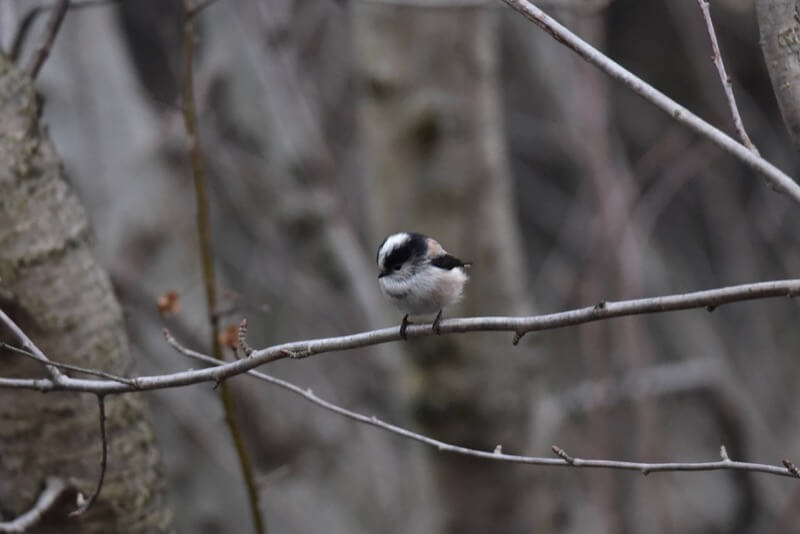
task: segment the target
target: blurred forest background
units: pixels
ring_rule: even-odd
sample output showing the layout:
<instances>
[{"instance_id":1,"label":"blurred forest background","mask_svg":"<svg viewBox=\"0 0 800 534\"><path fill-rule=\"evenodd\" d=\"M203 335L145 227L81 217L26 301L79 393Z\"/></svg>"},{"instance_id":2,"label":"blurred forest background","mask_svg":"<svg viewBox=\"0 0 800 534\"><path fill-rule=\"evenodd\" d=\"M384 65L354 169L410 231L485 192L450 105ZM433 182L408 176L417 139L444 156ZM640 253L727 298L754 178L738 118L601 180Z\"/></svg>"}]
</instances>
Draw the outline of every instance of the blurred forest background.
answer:
<instances>
[{"instance_id":1,"label":"blurred forest background","mask_svg":"<svg viewBox=\"0 0 800 534\"><path fill-rule=\"evenodd\" d=\"M199 141L208 173L223 327L248 317L252 346L342 334L399 324L400 317L379 294L373 255L385 234L412 229L437 237L450 252L475 262L464 302L445 316L543 313L616 300L792 277L800 267L800 210L748 169L574 55L500 2L454 1L433 8L420 1L219 0L199 14L195 78L199 116ZM713 460L724 443L733 459L775 463L800 451L799 312L793 301L768 300L663 315L641 316L528 335L514 348L508 334L478 333L398 343L295 361L279 361L264 369L341 405L460 445L547 457L553 443L575 456L643 461ZM455 457L337 416L247 377L230 381L257 474L262 506L270 531L281 533L587 533L795 533L800 487L794 480L742 472L650 474L535 467ZM182 47L180 2L134 0L70 10L38 80L44 119L92 224L94 249L119 295L139 374L163 373L193 366L166 346L160 330L166 325L185 345L208 352L208 331L195 225L195 202L181 113ZM599 49L715 125L734 131L696 0L552 0L541 6ZM203 385L147 393L177 529L186 533L250 532L251 524L244 487L216 390ZM800 176L800 164L781 120L763 59L752 1L714 0L711 7L722 51L748 132L763 156L793 176ZM0 0L0 39L5 50L34 0ZM181 310L165 318L156 309L157 298L172 289L180 294ZM41 32L47 17L39 17L31 32Z\"/></svg>"}]
</instances>

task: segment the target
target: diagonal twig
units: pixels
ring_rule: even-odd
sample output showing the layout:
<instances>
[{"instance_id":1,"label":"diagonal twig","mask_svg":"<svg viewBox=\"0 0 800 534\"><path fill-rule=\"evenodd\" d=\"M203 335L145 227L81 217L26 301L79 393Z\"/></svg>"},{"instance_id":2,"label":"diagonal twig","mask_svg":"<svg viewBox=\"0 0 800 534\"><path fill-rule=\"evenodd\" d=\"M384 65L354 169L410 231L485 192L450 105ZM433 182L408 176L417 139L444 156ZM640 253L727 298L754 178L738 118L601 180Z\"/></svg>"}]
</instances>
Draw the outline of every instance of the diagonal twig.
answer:
<instances>
[{"instance_id":1,"label":"diagonal twig","mask_svg":"<svg viewBox=\"0 0 800 534\"><path fill-rule=\"evenodd\" d=\"M99 370L93 369L57 362L50 360L44 361L32 353L28 351L1 341L0 342L0 348L4 348L8 350L28 357L45 365L50 365L60 369L71 371L107 379L134 386L136 385L135 380L119 376Z\"/></svg>"},{"instance_id":2,"label":"diagonal twig","mask_svg":"<svg viewBox=\"0 0 800 534\"><path fill-rule=\"evenodd\" d=\"M698 134L710 140L727 153L735 157L763 176L771 187L776 191L786 195L800 205L800 186L789 176L770 162L761 157L717 128L702 119L617 63L592 46L555 20L528 0L501 0L505 3L544 30L556 40L567 47L614 79L621 82L646 100Z\"/></svg>"},{"instance_id":3,"label":"diagonal twig","mask_svg":"<svg viewBox=\"0 0 800 534\"><path fill-rule=\"evenodd\" d=\"M57 8L57 6L49 5L39 5L32 8L26 13L22 17L12 40L12 44L8 56L13 62L17 61L20 55L29 31L38 17L42 14ZM76 0L69 3L68 11L93 7L113 5L120 2L122 0Z\"/></svg>"},{"instance_id":4,"label":"diagonal twig","mask_svg":"<svg viewBox=\"0 0 800 534\"><path fill-rule=\"evenodd\" d=\"M42 42L34 54L28 71L32 79L36 78L41 68L48 57L62 23L70 6L70 0L59 0L54 8L47 26L44 37Z\"/></svg>"},{"instance_id":5,"label":"diagonal twig","mask_svg":"<svg viewBox=\"0 0 800 534\"><path fill-rule=\"evenodd\" d=\"M66 377L60 372L58 368L51 363L48 358L33 342L17 324L4 312L0 308L0 322L4 323L19 340L25 350L30 353L33 357L43 363L50 376L54 382L59 383L63 381Z\"/></svg>"},{"instance_id":6,"label":"diagonal twig","mask_svg":"<svg viewBox=\"0 0 800 534\"><path fill-rule=\"evenodd\" d=\"M759 156L759 151L749 137L745 129L734 95L730 76L727 74L722 57L710 12L709 2L706 0L697 0L703 16L711 42L712 50L712 59L718 72L727 100L732 117L735 129L743 144L755 154Z\"/></svg>"},{"instance_id":7,"label":"diagonal twig","mask_svg":"<svg viewBox=\"0 0 800 534\"><path fill-rule=\"evenodd\" d=\"M68 487L63 480L55 477L49 477L46 482L45 486L34 505L27 511L10 521L0 522L0 533L5 534L16 534L30 531L53 506L58 502L59 498Z\"/></svg>"}]
</instances>

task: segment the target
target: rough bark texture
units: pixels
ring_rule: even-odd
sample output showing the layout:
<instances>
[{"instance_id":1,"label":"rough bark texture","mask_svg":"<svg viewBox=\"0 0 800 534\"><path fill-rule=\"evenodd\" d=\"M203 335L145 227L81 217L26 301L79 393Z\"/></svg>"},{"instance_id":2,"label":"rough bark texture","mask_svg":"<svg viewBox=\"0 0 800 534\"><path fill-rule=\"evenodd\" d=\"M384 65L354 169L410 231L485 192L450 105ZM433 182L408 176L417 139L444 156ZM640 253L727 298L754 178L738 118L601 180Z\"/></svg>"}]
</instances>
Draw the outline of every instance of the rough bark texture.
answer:
<instances>
[{"instance_id":1,"label":"rough bark texture","mask_svg":"<svg viewBox=\"0 0 800 534\"><path fill-rule=\"evenodd\" d=\"M403 230L422 232L436 237L450 252L474 263L463 304L444 315L466 314L521 313L526 309L521 257L506 158L498 91L497 22L494 10L478 7L443 10L417 9L407 5L354 2L354 20L363 99L361 103L367 198L370 198L372 239L376 244L387 233ZM499 443L512 448L522 446L526 374L510 356L512 339L505 339L498 349L497 340L451 337L408 346L415 352L415 367L411 372L413 412L425 429L448 441L490 449ZM437 457L435 461L445 532L515 532L524 522L520 496L521 472L457 458Z\"/></svg>"},{"instance_id":2,"label":"rough bark texture","mask_svg":"<svg viewBox=\"0 0 800 534\"><path fill-rule=\"evenodd\" d=\"M756 0L755 4L760 34L760 43L774 90L785 125L796 148L800 148L800 11L796 0Z\"/></svg>"},{"instance_id":3,"label":"rough bark texture","mask_svg":"<svg viewBox=\"0 0 800 534\"><path fill-rule=\"evenodd\" d=\"M89 246L90 233L86 213L65 178L58 157L45 129L39 124L37 99L30 79L0 55L0 279L0 305L53 360L123 374L129 371L130 361L122 313L105 273L95 260ZM14 517L31 507L47 476L59 476L87 496L92 492L98 476L101 446L96 398L71 394L44 395L37 392L0 391L0 512L5 517ZM103 491L93 507L77 520L64 516L75 507L74 501L64 502L35 532L115 533L170 532L172 518L164 501L158 454L142 397L133 395L106 398L109 460ZM0 352L0 373L4 376L44 376L41 366L12 353ZM0 339L16 342L7 331L0 330Z\"/></svg>"}]
</instances>

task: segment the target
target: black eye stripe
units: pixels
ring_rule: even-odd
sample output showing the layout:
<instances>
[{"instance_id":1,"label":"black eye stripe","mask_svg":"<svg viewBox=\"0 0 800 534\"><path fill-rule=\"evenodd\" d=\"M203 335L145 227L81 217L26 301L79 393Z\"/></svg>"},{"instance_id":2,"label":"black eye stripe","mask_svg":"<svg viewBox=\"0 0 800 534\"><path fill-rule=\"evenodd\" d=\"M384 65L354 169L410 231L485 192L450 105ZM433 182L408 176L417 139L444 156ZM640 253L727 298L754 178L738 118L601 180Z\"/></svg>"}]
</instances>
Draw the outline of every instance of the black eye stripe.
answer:
<instances>
[{"instance_id":1,"label":"black eye stripe","mask_svg":"<svg viewBox=\"0 0 800 534\"><path fill-rule=\"evenodd\" d=\"M396 248L389 253L385 259L385 264L387 268L391 269L398 265L402 264L410 258L411 254L411 249L406 245Z\"/></svg>"},{"instance_id":2,"label":"black eye stripe","mask_svg":"<svg viewBox=\"0 0 800 534\"><path fill-rule=\"evenodd\" d=\"M427 246L424 235L411 233L408 240L399 246L394 248L384 259L384 265L387 271L403 264L412 258L424 256Z\"/></svg>"}]
</instances>

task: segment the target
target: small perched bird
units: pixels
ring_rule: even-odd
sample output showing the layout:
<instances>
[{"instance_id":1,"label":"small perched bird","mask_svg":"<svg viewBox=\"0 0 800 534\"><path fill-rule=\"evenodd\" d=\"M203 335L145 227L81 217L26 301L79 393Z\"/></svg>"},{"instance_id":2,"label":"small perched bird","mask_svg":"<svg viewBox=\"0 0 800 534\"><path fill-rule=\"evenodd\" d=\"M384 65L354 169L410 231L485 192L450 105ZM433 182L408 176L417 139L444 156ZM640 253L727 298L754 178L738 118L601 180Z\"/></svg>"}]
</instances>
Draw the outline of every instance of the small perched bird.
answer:
<instances>
[{"instance_id":1,"label":"small perched bird","mask_svg":"<svg viewBox=\"0 0 800 534\"><path fill-rule=\"evenodd\" d=\"M405 340L409 315L424 315L436 313L433 325L433 331L439 334L439 325L443 308L460 300L464 285L468 278L464 267L471 265L450 254L435 240L422 234L410 232L403 232L389 235L380 246L377 253L378 279L381 290L404 315L400 329L400 335Z\"/></svg>"}]
</instances>

